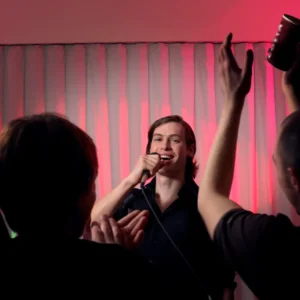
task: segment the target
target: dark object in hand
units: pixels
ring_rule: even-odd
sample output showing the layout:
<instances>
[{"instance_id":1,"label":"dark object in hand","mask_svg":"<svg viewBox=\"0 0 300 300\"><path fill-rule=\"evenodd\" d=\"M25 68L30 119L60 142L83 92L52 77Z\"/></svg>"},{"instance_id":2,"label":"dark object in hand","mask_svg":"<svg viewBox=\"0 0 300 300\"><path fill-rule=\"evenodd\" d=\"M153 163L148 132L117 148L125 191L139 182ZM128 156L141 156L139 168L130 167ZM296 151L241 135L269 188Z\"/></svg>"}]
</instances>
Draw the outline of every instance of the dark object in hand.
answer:
<instances>
[{"instance_id":1,"label":"dark object in hand","mask_svg":"<svg viewBox=\"0 0 300 300\"><path fill-rule=\"evenodd\" d=\"M297 45L300 41L300 20L290 15L284 14L282 17L281 22L279 26L275 37L273 41L272 48L269 49L269 54L267 58L268 62L278 69L285 71L289 70L293 64L296 58L297 49Z\"/></svg>"}]
</instances>

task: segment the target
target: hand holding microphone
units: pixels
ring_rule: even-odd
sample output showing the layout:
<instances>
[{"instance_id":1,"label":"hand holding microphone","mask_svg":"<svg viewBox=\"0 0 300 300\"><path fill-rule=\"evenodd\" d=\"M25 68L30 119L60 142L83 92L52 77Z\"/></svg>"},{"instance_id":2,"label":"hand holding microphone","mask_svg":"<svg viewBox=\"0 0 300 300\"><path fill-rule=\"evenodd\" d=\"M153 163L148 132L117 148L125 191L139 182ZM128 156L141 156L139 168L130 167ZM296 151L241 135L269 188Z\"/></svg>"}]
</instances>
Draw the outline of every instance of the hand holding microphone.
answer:
<instances>
[{"instance_id":1,"label":"hand holding microphone","mask_svg":"<svg viewBox=\"0 0 300 300\"><path fill-rule=\"evenodd\" d=\"M141 179L140 184L141 182L141 187L143 188L145 184L146 181L151 177L157 172L159 168L156 170L155 168L151 171L153 172L153 175L151 176L150 170L146 169L143 170L142 178ZM154 153L149 154L153 156L154 155L158 157L159 161L159 164L161 160L161 156L156 152L152 152ZM154 171L157 170L156 171L154 174L153 170ZM154 166L157 167L158 167L158 165Z\"/></svg>"},{"instance_id":2,"label":"hand holding microphone","mask_svg":"<svg viewBox=\"0 0 300 300\"><path fill-rule=\"evenodd\" d=\"M140 183L143 184L151 177L155 175L159 169L160 169L166 165L170 164L170 162L168 161L161 160L161 158L159 154L155 152L152 153L147 155L141 155L138 160L137 164L133 170L127 178L132 185L135 186Z\"/></svg>"}]
</instances>

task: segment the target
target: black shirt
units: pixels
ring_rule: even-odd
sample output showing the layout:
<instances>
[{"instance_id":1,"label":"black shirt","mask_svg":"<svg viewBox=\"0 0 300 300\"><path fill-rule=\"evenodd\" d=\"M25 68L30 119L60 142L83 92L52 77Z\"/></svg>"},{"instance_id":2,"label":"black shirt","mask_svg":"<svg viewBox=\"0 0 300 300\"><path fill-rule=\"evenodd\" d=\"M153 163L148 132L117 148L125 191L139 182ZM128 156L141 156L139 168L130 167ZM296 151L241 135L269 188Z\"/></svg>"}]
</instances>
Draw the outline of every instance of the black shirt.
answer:
<instances>
[{"instance_id":1,"label":"black shirt","mask_svg":"<svg viewBox=\"0 0 300 300\"><path fill-rule=\"evenodd\" d=\"M149 184L145 186L145 192L150 202L160 221L176 245L181 251L200 280L200 284L195 278L190 270L187 266L182 258L175 249L151 212L140 189L135 189L129 194L115 215L115 219L120 219L133 210L141 210L146 209L150 211L148 223L145 229L145 237L137 252L159 269L161 275L164 279L166 285L174 292L189 294L189 299L207 299L202 287L212 295L214 299L219 299L223 293L224 287L233 287L234 272L225 267L222 257L217 252L207 232L201 217L198 212L197 203L198 187L192 179L185 184L179 192L179 196L162 214L155 200L155 177Z\"/></svg>"},{"instance_id":2,"label":"black shirt","mask_svg":"<svg viewBox=\"0 0 300 300\"><path fill-rule=\"evenodd\" d=\"M149 264L135 254L117 245L107 244L99 244L84 240L62 239L49 239L45 237L32 240L17 238L1 245L1 264L0 277L1 299L16 299L20 298L39 299L45 299L49 297L53 299L73 299L77 298L86 299L93 299L95 296L100 299L121 299L129 297L131 299L152 299L158 292L163 294L162 286L152 272ZM150 283L154 283L156 290L150 287Z\"/></svg>"},{"instance_id":3,"label":"black shirt","mask_svg":"<svg viewBox=\"0 0 300 300\"><path fill-rule=\"evenodd\" d=\"M262 214L257 214L241 209L235 209L230 211L221 219L216 228L215 232L214 241L223 253L228 264L233 267L253 292L260 299L300 299L300 277L299 273L300 269L300 228L293 225L287 216L280 214L273 216Z\"/></svg>"}]
</instances>

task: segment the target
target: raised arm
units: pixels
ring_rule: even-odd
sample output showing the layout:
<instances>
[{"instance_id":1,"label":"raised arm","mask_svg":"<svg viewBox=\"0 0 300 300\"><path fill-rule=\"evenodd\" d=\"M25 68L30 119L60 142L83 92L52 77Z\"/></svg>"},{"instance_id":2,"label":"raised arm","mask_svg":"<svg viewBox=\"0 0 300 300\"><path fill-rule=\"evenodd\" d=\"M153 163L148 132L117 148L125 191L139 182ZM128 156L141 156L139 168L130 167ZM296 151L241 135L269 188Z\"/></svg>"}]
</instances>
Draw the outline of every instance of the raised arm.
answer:
<instances>
[{"instance_id":1,"label":"raised arm","mask_svg":"<svg viewBox=\"0 0 300 300\"><path fill-rule=\"evenodd\" d=\"M200 186L198 197L198 205L199 211L203 218L210 235L212 238L216 226L224 214L230 210L239 207L236 203L229 200L229 196L233 179L236 148L240 119L246 96L250 89L251 85L253 57L253 52L248 50L243 71L240 69L231 51L231 43L232 35L229 34L221 47L219 57L219 63L224 99L223 109L216 136L213 143Z\"/></svg>"}]
</instances>

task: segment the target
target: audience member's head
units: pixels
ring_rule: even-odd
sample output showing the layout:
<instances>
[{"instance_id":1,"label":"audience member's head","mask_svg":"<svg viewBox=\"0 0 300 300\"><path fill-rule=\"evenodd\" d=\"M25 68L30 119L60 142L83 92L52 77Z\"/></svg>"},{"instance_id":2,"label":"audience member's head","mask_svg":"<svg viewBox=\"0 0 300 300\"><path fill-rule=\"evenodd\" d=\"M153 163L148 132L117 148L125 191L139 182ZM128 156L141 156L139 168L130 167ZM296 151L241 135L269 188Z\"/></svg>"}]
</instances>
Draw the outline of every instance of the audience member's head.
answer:
<instances>
[{"instance_id":1,"label":"audience member's head","mask_svg":"<svg viewBox=\"0 0 300 300\"><path fill-rule=\"evenodd\" d=\"M12 230L17 232L19 236L33 236L44 235L79 237L82 233L85 224L88 218L95 199L95 181L98 170L98 164L95 145L90 137L86 133L66 119L55 114L46 113L15 119L5 126L0 135L0 205Z\"/></svg>"},{"instance_id":2,"label":"audience member's head","mask_svg":"<svg viewBox=\"0 0 300 300\"><path fill-rule=\"evenodd\" d=\"M288 116L281 124L281 128L277 142L276 150L274 156L274 160L277 168L278 178L279 183L283 191L288 199L295 208L298 214L300 214L300 111L296 111Z\"/></svg>"}]
</instances>

